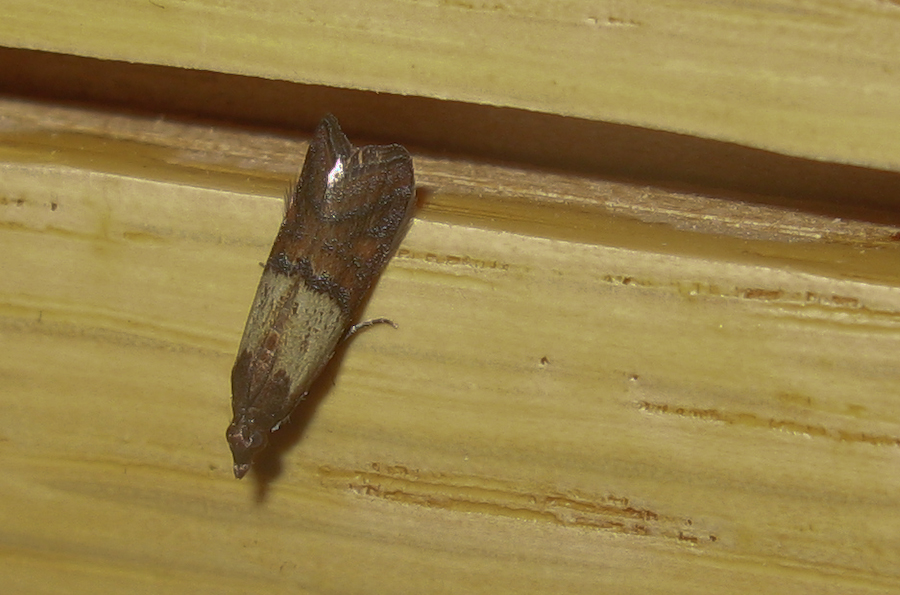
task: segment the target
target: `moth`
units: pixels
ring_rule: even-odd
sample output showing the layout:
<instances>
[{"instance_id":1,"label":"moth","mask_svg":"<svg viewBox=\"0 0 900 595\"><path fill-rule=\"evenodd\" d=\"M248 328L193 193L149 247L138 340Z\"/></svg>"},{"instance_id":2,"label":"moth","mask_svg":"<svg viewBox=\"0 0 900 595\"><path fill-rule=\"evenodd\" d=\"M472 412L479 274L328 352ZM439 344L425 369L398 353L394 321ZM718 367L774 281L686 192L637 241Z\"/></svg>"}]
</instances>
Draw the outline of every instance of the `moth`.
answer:
<instances>
[{"instance_id":1,"label":"moth","mask_svg":"<svg viewBox=\"0 0 900 595\"><path fill-rule=\"evenodd\" d=\"M233 455L235 477L242 478L250 468L255 456L267 445L270 433L276 431L304 397L341 342L360 328L385 319L353 325L363 300L382 272L408 226L415 205L414 176L411 157L406 149L398 144L354 148L340 129L337 119L329 114L317 126L297 183L287 197L285 215L265 266L247 321L231 376L233 418L225 434Z\"/></svg>"}]
</instances>

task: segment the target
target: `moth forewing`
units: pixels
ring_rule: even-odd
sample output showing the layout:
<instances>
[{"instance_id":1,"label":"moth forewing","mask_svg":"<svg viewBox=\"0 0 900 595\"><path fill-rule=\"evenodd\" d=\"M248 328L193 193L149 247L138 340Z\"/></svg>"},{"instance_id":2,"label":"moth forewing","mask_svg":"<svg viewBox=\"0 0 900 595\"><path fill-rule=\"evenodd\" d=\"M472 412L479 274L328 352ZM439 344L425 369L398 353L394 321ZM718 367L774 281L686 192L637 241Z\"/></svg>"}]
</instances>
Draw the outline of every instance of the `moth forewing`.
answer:
<instances>
[{"instance_id":1,"label":"moth forewing","mask_svg":"<svg viewBox=\"0 0 900 595\"><path fill-rule=\"evenodd\" d=\"M411 216L415 200L412 161L407 151L399 145L373 146L354 151L334 117L329 115L317 127L298 181L290 196L284 219L269 256L250 312L232 374L233 419L226 433L234 458L234 473L239 479L248 471L256 454L266 446L269 433L274 432L302 399L355 320L362 301L396 247Z\"/></svg>"}]
</instances>

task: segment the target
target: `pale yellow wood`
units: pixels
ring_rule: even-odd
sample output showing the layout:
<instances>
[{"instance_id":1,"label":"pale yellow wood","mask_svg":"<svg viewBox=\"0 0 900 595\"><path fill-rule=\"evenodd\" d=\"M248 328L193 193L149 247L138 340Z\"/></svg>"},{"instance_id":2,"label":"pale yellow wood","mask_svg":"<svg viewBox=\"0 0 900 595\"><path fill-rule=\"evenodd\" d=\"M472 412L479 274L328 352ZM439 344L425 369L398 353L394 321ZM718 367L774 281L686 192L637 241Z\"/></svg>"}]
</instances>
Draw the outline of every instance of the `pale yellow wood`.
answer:
<instances>
[{"instance_id":1,"label":"pale yellow wood","mask_svg":"<svg viewBox=\"0 0 900 595\"><path fill-rule=\"evenodd\" d=\"M895 75L900 49L900 5L890 1L854 2L771 0L752 2L701 2L572 0L567 2L433 2L341 0L314 2L299 0L170 1L162 0L49 0L36 5L32 0L4 0L0 31L0 45L149 64L157 64L356 89L363 89L524 109L679 132L823 160L859 164L897 171L900 166L900 78Z\"/></svg>"},{"instance_id":2,"label":"pale yellow wood","mask_svg":"<svg viewBox=\"0 0 900 595\"><path fill-rule=\"evenodd\" d=\"M135 593L441 593L876 593L900 589L900 293L898 229L569 177L414 156L424 205L368 305L368 315L391 316L400 329L378 326L357 336L293 425L280 433L267 464L282 467L265 482L233 479L224 432L230 416L229 372L264 259L281 217L281 195L301 163L305 145L293 140L5 101L0 104L0 461L0 582L8 592Z\"/></svg>"}]
</instances>

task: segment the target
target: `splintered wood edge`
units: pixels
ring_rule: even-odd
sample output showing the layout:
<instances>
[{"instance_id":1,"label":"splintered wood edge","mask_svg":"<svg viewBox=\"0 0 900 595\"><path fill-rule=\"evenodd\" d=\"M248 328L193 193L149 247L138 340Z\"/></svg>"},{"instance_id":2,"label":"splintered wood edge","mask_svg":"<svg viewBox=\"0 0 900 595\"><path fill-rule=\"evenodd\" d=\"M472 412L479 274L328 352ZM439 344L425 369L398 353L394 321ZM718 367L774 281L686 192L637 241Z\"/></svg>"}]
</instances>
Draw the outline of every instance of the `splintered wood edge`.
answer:
<instances>
[{"instance_id":1,"label":"splintered wood edge","mask_svg":"<svg viewBox=\"0 0 900 595\"><path fill-rule=\"evenodd\" d=\"M539 233L589 241L591 234L579 228L578 219L588 211L699 234L788 243L841 243L867 247L897 243L900 227L831 217L775 206L624 183L475 162L415 156L417 186L428 193L425 216L438 216L458 222L468 219L479 223L511 226L516 231ZM280 137L157 120L9 100L0 101L0 125L7 138L38 151L52 147L54 142L78 143L79 136L151 149L146 158L159 169L148 169L148 163L141 163L141 175L170 175L173 182L203 180L222 189L241 192L282 193L296 176L308 143ZM561 212L574 215L554 225ZM506 218L497 212L514 210Z\"/></svg>"}]
</instances>

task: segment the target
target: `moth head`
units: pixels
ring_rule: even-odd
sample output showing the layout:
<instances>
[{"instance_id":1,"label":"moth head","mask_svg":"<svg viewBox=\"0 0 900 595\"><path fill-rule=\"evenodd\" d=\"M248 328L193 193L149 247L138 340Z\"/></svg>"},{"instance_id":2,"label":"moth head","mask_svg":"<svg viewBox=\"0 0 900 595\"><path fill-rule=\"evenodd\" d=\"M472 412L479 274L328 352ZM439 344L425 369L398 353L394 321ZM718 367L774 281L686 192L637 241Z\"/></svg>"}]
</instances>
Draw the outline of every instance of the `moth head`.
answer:
<instances>
[{"instance_id":1,"label":"moth head","mask_svg":"<svg viewBox=\"0 0 900 595\"><path fill-rule=\"evenodd\" d=\"M249 470L256 454L264 448L268 440L267 434L259 429L252 429L251 425L245 420L241 419L231 422L226 433L226 438L232 451L234 463L233 469L235 477L241 479Z\"/></svg>"}]
</instances>

